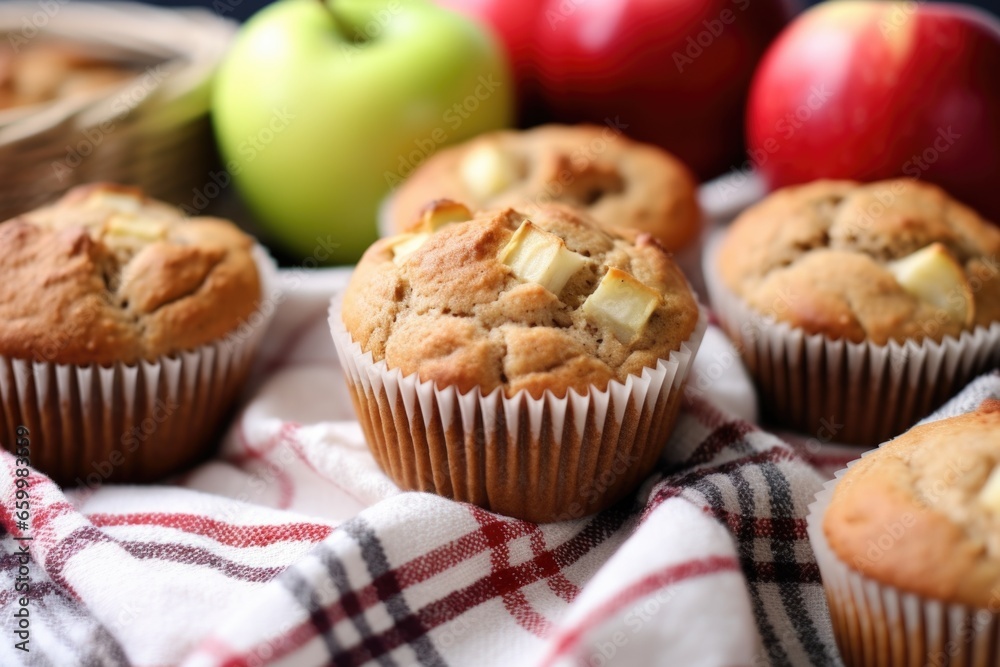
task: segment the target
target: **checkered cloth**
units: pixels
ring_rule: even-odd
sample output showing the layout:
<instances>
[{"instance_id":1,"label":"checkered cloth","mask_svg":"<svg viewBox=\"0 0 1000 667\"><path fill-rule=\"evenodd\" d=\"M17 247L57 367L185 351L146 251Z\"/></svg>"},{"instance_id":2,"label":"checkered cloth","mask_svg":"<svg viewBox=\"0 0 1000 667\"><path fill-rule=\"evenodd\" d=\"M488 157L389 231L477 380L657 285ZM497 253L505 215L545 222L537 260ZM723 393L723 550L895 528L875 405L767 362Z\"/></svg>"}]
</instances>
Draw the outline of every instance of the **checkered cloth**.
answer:
<instances>
[{"instance_id":1,"label":"checkered cloth","mask_svg":"<svg viewBox=\"0 0 1000 667\"><path fill-rule=\"evenodd\" d=\"M717 329L710 329L696 365L679 424L656 471L634 495L599 515L560 524L534 525L426 494L402 493L377 469L354 419L326 325L327 300L344 275L330 271L309 277L293 272L249 396L215 459L170 485L61 490L37 472L30 475L30 522L17 528L15 458L0 458L0 521L3 527L0 572L0 664L237 666L248 665L654 665L825 665L837 662L815 562L804 534L807 506L825 478L856 454L809 440L791 444L754 428L753 393L731 349ZM21 608L28 609L28 653L15 647ZM974 392L1000 394L1000 377L992 376Z\"/></svg>"}]
</instances>

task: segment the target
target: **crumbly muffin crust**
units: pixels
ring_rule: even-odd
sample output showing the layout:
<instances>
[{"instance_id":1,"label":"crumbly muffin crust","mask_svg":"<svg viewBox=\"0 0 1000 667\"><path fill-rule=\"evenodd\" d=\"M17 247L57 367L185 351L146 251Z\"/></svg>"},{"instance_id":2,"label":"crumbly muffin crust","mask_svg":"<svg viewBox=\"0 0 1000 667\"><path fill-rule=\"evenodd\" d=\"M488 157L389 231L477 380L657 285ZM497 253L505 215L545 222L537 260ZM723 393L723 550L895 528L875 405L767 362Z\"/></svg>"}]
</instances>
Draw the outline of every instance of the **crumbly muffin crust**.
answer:
<instances>
[{"instance_id":1,"label":"crumbly muffin crust","mask_svg":"<svg viewBox=\"0 0 1000 667\"><path fill-rule=\"evenodd\" d=\"M1000 231L934 185L899 178L865 185L847 181L823 181L778 191L742 214L732 225L721 244L714 264L725 284L757 310L811 333L858 342L868 340L881 345L891 341L941 339L978 325L987 325L1000 319ZM959 264L967 279L974 304L972 322L943 317L941 308L908 292L889 269L890 264L936 243L941 244ZM963 298L958 289L944 298Z\"/></svg>"},{"instance_id":2,"label":"crumbly muffin crust","mask_svg":"<svg viewBox=\"0 0 1000 667\"><path fill-rule=\"evenodd\" d=\"M524 389L537 398L548 389L561 398L570 387L584 392L591 384L603 390L611 379L621 381L664 358L689 338L698 323L698 305L681 272L658 243L648 235L641 235L633 242L611 235L569 207L549 205L521 213L509 208L440 228L402 263L392 261L396 236L378 241L363 256L344 295L341 314L349 334L377 361L384 359L389 367L465 392L479 386L485 394L500 386L509 397ZM538 283L521 280L499 257L522 223L529 218L536 226L561 238L569 250L585 256L586 260L556 295ZM634 339L623 343L609 327L588 316L583 307L611 266L627 272L657 293L655 308Z\"/></svg>"},{"instance_id":3,"label":"crumbly muffin crust","mask_svg":"<svg viewBox=\"0 0 1000 667\"><path fill-rule=\"evenodd\" d=\"M701 232L701 215L696 196L696 179L680 161L659 148L633 141L608 127L546 125L526 131L500 131L482 135L460 145L442 150L431 157L412 174L393 196L389 213L392 228L398 232L405 231L419 216L420 210L433 198L446 198L462 202L474 210L492 210L510 206L520 208L552 202L572 205L583 209L603 226L620 234L624 232L650 233L669 250L676 251L689 245ZM463 160L483 147L494 147L510 162L511 182L494 194L486 196L469 187L462 177Z\"/></svg>"},{"instance_id":4,"label":"crumbly muffin crust","mask_svg":"<svg viewBox=\"0 0 1000 667\"><path fill-rule=\"evenodd\" d=\"M1000 511L998 492L1000 461L1000 401L990 399L975 412L913 428L852 465L838 483L822 524L830 546L842 562L868 577L903 590L946 601L984 607L1000 595Z\"/></svg>"},{"instance_id":5,"label":"crumbly muffin crust","mask_svg":"<svg viewBox=\"0 0 1000 667\"><path fill-rule=\"evenodd\" d=\"M0 354L14 358L79 365L125 363L147 360L206 344L231 332L256 309L261 297L260 279L251 252L254 241L228 221L211 218L185 218L178 209L144 197L138 189L97 183L73 189L53 205L32 211L0 225Z\"/></svg>"}]
</instances>

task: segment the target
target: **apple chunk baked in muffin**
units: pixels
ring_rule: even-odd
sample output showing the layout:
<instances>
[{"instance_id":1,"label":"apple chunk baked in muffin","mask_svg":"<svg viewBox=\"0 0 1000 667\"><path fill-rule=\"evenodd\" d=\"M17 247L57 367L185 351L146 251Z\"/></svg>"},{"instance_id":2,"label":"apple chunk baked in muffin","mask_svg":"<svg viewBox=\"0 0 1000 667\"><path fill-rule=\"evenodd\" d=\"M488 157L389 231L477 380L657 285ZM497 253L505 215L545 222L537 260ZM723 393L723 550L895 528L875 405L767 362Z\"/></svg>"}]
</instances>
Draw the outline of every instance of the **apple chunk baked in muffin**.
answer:
<instances>
[{"instance_id":1,"label":"apple chunk baked in muffin","mask_svg":"<svg viewBox=\"0 0 1000 667\"><path fill-rule=\"evenodd\" d=\"M881 345L891 340L941 338L1000 319L1000 280L994 279L1000 257L1000 231L936 187L915 181L901 180L864 185L848 182L822 182L779 191L738 218L719 250L716 268L726 286L760 312L774 311L777 318L810 332L853 341L870 340ZM773 308L777 299L786 307Z\"/></svg>"},{"instance_id":2,"label":"apple chunk baked in muffin","mask_svg":"<svg viewBox=\"0 0 1000 667\"><path fill-rule=\"evenodd\" d=\"M869 184L835 181L782 189L742 214L709 252L709 290L723 324L739 344L765 398L765 409L777 420L816 433L822 418L843 425L837 439L875 444L903 431L996 360L994 339L1000 318L1000 230L935 186L911 180L902 179Z\"/></svg>"},{"instance_id":3,"label":"apple chunk baked in muffin","mask_svg":"<svg viewBox=\"0 0 1000 667\"><path fill-rule=\"evenodd\" d=\"M404 488L428 490L537 522L565 518L601 508L631 490L648 472L665 443L679 407L680 389L705 325L696 301L680 270L657 242L646 234L633 241L611 235L573 209L551 205L523 213L510 209L474 216L460 205L439 201L412 232L380 240L367 251L331 318L335 341L349 371L349 385L370 446L383 469ZM602 493L590 493L599 475L621 458L625 471ZM371 384L372 372L387 378ZM396 399L384 392L391 384Z\"/></svg>"}]
</instances>

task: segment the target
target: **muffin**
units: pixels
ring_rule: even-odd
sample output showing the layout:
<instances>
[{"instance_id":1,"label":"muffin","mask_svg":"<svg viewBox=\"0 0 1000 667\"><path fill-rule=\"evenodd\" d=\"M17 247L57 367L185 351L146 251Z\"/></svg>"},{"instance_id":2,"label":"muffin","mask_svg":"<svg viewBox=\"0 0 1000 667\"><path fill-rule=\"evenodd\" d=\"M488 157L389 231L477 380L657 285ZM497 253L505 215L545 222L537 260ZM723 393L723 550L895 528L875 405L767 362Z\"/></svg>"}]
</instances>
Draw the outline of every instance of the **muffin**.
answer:
<instances>
[{"instance_id":1,"label":"muffin","mask_svg":"<svg viewBox=\"0 0 1000 667\"><path fill-rule=\"evenodd\" d=\"M21 106L26 106L93 92L117 84L122 84L136 76L136 71L117 62L88 54L86 47L69 42L43 39L22 46L0 43L0 110Z\"/></svg>"},{"instance_id":2,"label":"muffin","mask_svg":"<svg viewBox=\"0 0 1000 667\"><path fill-rule=\"evenodd\" d=\"M900 433L949 398L976 375L1000 362L1000 230L935 186L917 181L901 179L868 184L828 181L780 190L741 215L709 249L706 277L712 302L723 324L737 344L759 388L766 416L774 423L814 434L823 431L839 441L871 446Z\"/></svg>"},{"instance_id":3,"label":"muffin","mask_svg":"<svg viewBox=\"0 0 1000 667\"><path fill-rule=\"evenodd\" d=\"M705 325L694 295L668 253L650 235L640 235L633 241L614 236L571 208L553 205L534 208L529 216L510 208L474 216L461 206L442 202L429 211L419 230L378 241L366 252L343 295L331 308L331 325L357 412L373 454L386 473L405 489L431 491L515 517L540 522L579 517L607 506L627 494L652 468L676 419L682 386Z\"/></svg>"},{"instance_id":4,"label":"muffin","mask_svg":"<svg viewBox=\"0 0 1000 667\"><path fill-rule=\"evenodd\" d=\"M187 466L200 457L239 390L267 317L259 309L269 260L231 222L210 218L185 218L176 208L148 199L134 188L100 184L77 187L54 204L0 223L0 372L0 436L9 449L20 426L31 432L32 465L62 484L152 480Z\"/></svg>"},{"instance_id":5,"label":"muffin","mask_svg":"<svg viewBox=\"0 0 1000 667\"><path fill-rule=\"evenodd\" d=\"M830 607L834 630L845 663L850 667L882 665L965 665L998 663L1000 592L1000 401L988 399L974 412L919 426L854 462L819 494L807 520Z\"/></svg>"},{"instance_id":6,"label":"muffin","mask_svg":"<svg viewBox=\"0 0 1000 667\"><path fill-rule=\"evenodd\" d=\"M428 202L438 198L456 200L478 211L556 202L578 207L612 233L648 233L658 240L666 249L676 253L697 244L701 233L701 215L696 195L697 182L683 163L657 147L633 141L609 127L547 125L524 131L500 131L481 135L456 147L446 148L426 160L396 191L386 207L387 227L393 234L408 230Z\"/></svg>"}]
</instances>

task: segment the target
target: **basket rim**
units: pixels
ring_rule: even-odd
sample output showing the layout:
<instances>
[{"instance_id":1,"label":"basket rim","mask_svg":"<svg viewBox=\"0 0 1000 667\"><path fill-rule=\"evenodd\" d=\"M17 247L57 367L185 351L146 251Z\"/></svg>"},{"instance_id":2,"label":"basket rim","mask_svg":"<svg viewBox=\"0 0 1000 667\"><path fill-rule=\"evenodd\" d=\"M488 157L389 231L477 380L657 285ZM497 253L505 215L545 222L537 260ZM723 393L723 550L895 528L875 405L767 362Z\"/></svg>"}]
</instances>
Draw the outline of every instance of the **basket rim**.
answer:
<instances>
[{"instance_id":1,"label":"basket rim","mask_svg":"<svg viewBox=\"0 0 1000 667\"><path fill-rule=\"evenodd\" d=\"M52 38L80 43L89 47L105 46L134 54L138 57L148 56L153 63L126 80L89 93L0 111L0 147L31 138L65 124L85 127L107 120L107 110L114 100L156 68L166 67L168 71L146 87L146 96L164 102L182 98L209 84L212 75L226 53L238 27L235 22L200 8L169 9L132 2L91 3L75 1L61 6L49 16L35 2L16 1L0 3L0 38L7 38L16 49L23 46L22 42L12 43L19 32L24 44L39 38ZM30 33L23 19L40 13L46 18L36 21L41 26ZM81 119L84 114L93 117Z\"/></svg>"}]
</instances>

